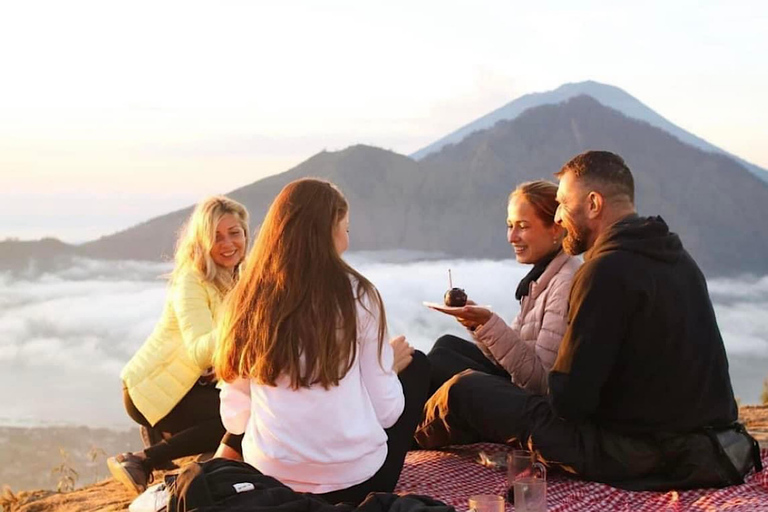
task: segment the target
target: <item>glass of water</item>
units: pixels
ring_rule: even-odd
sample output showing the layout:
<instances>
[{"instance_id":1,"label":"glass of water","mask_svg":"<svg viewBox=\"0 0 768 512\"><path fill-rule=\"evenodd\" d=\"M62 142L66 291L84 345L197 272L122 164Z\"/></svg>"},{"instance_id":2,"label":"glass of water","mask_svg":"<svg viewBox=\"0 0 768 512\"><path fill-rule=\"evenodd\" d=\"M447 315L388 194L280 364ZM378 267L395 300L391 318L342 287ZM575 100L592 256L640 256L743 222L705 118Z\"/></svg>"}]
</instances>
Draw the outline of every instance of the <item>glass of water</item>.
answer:
<instances>
[{"instance_id":1,"label":"glass of water","mask_svg":"<svg viewBox=\"0 0 768 512\"><path fill-rule=\"evenodd\" d=\"M516 480L513 485L514 489L514 496L515 512L546 512L547 508L546 491L546 478L526 477Z\"/></svg>"},{"instance_id":2,"label":"glass of water","mask_svg":"<svg viewBox=\"0 0 768 512\"><path fill-rule=\"evenodd\" d=\"M510 503L515 504L514 487L514 482L520 479L536 477L545 479L546 471L544 465L536 461L536 457L533 452L525 450L515 450L507 454L507 498Z\"/></svg>"}]
</instances>

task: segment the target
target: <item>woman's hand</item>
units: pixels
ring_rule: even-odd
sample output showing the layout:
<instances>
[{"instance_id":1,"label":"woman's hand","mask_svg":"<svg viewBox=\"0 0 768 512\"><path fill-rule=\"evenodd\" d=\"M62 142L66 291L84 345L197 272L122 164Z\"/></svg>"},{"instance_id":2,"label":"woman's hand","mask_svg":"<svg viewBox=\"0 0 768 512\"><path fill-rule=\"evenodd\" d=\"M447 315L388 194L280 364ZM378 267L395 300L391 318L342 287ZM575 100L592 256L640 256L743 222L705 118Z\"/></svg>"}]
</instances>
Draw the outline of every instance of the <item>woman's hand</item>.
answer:
<instances>
[{"instance_id":1,"label":"woman's hand","mask_svg":"<svg viewBox=\"0 0 768 512\"><path fill-rule=\"evenodd\" d=\"M456 317L458 322L471 331L475 331L480 326L486 323L491 319L492 313L489 309L475 305L474 301L468 300L466 305L460 310L452 314Z\"/></svg>"},{"instance_id":2,"label":"woman's hand","mask_svg":"<svg viewBox=\"0 0 768 512\"><path fill-rule=\"evenodd\" d=\"M401 335L391 339L389 343L393 350L394 354L394 359L392 368L394 372L399 373L403 370L411 363L414 350L407 342L405 336Z\"/></svg>"}]
</instances>

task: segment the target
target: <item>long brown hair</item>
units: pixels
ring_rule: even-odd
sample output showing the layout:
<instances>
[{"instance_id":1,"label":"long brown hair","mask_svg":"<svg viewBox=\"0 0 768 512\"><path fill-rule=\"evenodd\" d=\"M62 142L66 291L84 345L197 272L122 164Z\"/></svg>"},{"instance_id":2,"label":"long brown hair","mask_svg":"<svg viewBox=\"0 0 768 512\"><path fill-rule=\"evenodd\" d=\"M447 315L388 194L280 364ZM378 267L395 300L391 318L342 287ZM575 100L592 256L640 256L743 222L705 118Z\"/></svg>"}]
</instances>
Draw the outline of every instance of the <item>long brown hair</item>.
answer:
<instances>
[{"instance_id":1,"label":"long brown hair","mask_svg":"<svg viewBox=\"0 0 768 512\"><path fill-rule=\"evenodd\" d=\"M269 208L239 281L230 294L220 328L220 336L214 361L219 378L229 382L239 377L251 378L260 383L274 386L281 375L287 375L293 389L319 384L326 388L337 384L352 367L357 353L357 301L369 305L372 314L378 313L378 347L380 355L385 334L386 322L382 301L375 287L340 258L333 241L334 229L348 212L348 204L339 189L329 181L307 178L289 183L278 195ZM356 290L352 290L352 282L356 282Z\"/></svg>"}]
</instances>

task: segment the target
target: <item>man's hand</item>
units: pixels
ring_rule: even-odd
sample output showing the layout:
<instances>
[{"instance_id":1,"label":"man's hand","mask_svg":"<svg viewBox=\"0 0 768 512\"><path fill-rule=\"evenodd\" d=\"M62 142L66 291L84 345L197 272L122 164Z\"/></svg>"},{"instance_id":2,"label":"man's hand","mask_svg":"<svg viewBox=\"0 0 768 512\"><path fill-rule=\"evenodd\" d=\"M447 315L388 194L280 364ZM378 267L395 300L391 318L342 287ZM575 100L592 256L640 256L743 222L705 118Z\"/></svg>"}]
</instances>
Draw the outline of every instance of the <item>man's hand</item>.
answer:
<instances>
[{"instance_id":1,"label":"man's hand","mask_svg":"<svg viewBox=\"0 0 768 512\"><path fill-rule=\"evenodd\" d=\"M407 342L405 336L401 335L391 339L389 343L393 350L394 354L394 359L392 368L396 373L400 373L403 370L411 363L414 350Z\"/></svg>"}]
</instances>

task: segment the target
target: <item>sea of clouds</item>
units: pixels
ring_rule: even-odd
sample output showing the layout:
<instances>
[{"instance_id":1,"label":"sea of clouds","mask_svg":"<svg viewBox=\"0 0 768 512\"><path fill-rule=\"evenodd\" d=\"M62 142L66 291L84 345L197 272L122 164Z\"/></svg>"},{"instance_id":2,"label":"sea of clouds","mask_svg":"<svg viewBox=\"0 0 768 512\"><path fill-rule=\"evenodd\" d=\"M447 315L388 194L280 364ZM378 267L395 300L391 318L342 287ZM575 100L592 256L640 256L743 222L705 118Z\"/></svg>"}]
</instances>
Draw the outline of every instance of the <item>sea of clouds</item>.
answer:
<instances>
[{"instance_id":1,"label":"sea of clouds","mask_svg":"<svg viewBox=\"0 0 768 512\"><path fill-rule=\"evenodd\" d=\"M0 424L15 425L69 424L125 428L132 425L123 410L119 371L152 330L161 313L166 291L165 275L172 269L169 264L123 261L102 261L79 259L54 273L0 274L0 390ZM348 255L348 261L378 286L386 305L390 335L405 334L413 346L426 351L443 332L466 336L464 329L452 318L424 307L422 301L441 301L448 284L448 268L452 270L454 285L465 288L471 299L491 307L509 322L520 308L514 298L515 286L530 268L511 261L467 260L441 260L409 261L408 255L360 253ZM768 276L733 280L713 279L708 283L729 357L734 390L743 403L757 403L764 379L768 374Z\"/></svg>"}]
</instances>

